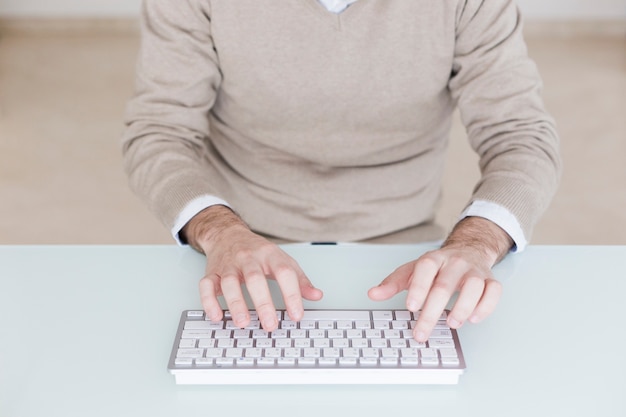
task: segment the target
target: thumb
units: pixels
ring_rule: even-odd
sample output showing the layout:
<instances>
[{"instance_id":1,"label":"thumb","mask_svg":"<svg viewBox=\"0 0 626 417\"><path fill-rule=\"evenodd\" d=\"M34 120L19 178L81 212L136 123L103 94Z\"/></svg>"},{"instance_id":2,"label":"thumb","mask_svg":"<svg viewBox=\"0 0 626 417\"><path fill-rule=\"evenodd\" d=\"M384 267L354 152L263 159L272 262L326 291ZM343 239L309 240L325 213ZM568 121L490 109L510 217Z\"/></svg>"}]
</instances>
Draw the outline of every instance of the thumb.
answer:
<instances>
[{"instance_id":1,"label":"thumb","mask_svg":"<svg viewBox=\"0 0 626 417\"><path fill-rule=\"evenodd\" d=\"M408 284L414 271L414 262L411 262L400 267L385 278L378 286L371 288L368 292L368 297L374 301L383 301L388 299L408 288Z\"/></svg>"}]
</instances>

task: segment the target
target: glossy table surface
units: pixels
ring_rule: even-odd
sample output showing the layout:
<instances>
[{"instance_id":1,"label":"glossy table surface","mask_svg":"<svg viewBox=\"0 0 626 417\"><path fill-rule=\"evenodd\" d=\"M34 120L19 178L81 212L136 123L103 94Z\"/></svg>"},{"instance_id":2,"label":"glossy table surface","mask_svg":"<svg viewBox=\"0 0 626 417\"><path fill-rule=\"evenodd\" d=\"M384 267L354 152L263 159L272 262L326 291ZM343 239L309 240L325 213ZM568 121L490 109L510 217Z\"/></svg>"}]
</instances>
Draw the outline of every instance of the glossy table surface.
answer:
<instances>
[{"instance_id":1,"label":"glossy table surface","mask_svg":"<svg viewBox=\"0 0 626 417\"><path fill-rule=\"evenodd\" d=\"M504 294L495 314L480 325L465 325L459 332L468 368L456 386L177 386L166 368L180 311L200 307L197 286L204 269L204 257L187 248L172 246L0 246L0 417L61 416L208 416L218 414L261 416L306 416L351 414L360 416L399 415L476 416L626 416L626 327L624 323L626 284L626 246L530 246L525 252L508 257L493 270L504 286ZM385 303L373 303L365 292L398 266L433 248L428 245L370 245L314 246L302 244L284 246L326 296L320 302L306 304L312 308L382 308L403 306L403 294Z\"/></svg>"}]
</instances>

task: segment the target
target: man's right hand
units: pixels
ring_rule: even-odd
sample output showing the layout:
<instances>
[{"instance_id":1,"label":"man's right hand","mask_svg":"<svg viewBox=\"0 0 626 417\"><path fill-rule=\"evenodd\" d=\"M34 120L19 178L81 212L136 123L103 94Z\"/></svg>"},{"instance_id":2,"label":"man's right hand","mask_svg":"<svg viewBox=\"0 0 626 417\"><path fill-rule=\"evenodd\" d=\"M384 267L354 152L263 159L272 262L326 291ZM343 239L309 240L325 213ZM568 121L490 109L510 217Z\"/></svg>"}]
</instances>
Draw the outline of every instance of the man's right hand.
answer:
<instances>
[{"instance_id":1,"label":"man's right hand","mask_svg":"<svg viewBox=\"0 0 626 417\"><path fill-rule=\"evenodd\" d=\"M250 318L248 308L242 292L242 285L246 285L262 326L267 331L274 331L278 325L275 308L266 279L275 279L280 287L287 312L292 319L297 321L301 319L304 312L302 298L315 301L320 299L323 295L322 291L314 287L294 259L289 256L275 244L252 232L242 220L231 210L224 206L218 205L207 208L192 218L182 230L183 235L196 250L206 254L207 260L205 275L200 282L199 287L202 306L209 319L215 321L222 319L223 312L217 297L223 295L235 325L243 328L249 324Z\"/></svg>"}]
</instances>

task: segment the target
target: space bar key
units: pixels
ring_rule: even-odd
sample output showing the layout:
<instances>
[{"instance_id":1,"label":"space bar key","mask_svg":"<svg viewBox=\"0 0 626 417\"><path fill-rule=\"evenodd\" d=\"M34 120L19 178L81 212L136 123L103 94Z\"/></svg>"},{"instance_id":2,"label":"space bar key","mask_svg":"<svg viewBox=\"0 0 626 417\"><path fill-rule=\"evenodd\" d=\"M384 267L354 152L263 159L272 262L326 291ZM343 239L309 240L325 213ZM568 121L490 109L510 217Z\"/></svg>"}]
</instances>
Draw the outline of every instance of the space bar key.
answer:
<instances>
[{"instance_id":1,"label":"space bar key","mask_svg":"<svg viewBox=\"0 0 626 417\"><path fill-rule=\"evenodd\" d=\"M305 310L302 320L310 320L314 321L321 320L370 320L370 312L366 310Z\"/></svg>"}]
</instances>

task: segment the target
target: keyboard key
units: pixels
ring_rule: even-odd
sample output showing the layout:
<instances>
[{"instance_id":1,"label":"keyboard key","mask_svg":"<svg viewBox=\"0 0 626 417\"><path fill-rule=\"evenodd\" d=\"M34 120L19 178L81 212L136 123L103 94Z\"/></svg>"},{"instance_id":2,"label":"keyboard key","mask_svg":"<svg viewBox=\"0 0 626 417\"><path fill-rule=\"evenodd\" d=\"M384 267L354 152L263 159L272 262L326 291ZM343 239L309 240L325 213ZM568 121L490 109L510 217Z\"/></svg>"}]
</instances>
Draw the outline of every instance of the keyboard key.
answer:
<instances>
[{"instance_id":1,"label":"keyboard key","mask_svg":"<svg viewBox=\"0 0 626 417\"><path fill-rule=\"evenodd\" d=\"M377 366L378 364L378 358L372 357L363 357L359 358L359 364L362 366L368 367L369 366Z\"/></svg>"},{"instance_id":2,"label":"keyboard key","mask_svg":"<svg viewBox=\"0 0 626 417\"><path fill-rule=\"evenodd\" d=\"M232 336L232 331L230 330L217 330L215 331L214 332L214 336L212 336L216 339L230 339Z\"/></svg>"},{"instance_id":3,"label":"keyboard key","mask_svg":"<svg viewBox=\"0 0 626 417\"><path fill-rule=\"evenodd\" d=\"M204 349L178 349L176 356L178 358L195 358L202 357L204 352Z\"/></svg>"},{"instance_id":4,"label":"keyboard key","mask_svg":"<svg viewBox=\"0 0 626 417\"><path fill-rule=\"evenodd\" d=\"M298 363L299 365L308 366L312 366L316 365L317 361L317 358L311 357L302 357L298 358Z\"/></svg>"},{"instance_id":5,"label":"keyboard key","mask_svg":"<svg viewBox=\"0 0 626 417\"><path fill-rule=\"evenodd\" d=\"M422 357L420 361L421 364L425 366L438 366L439 364L439 359L436 357Z\"/></svg>"},{"instance_id":6,"label":"keyboard key","mask_svg":"<svg viewBox=\"0 0 626 417\"><path fill-rule=\"evenodd\" d=\"M277 361L273 358L267 357L261 357L257 359L256 363L260 366L274 366L276 362Z\"/></svg>"},{"instance_id":7,"label":"keyboard key","mask_svg":"<svg viewBox=\"0 0 626 417\"><path fill-rule=\"evenodd\" d=\"M381 357L388 358L398 358L399 356L399 350L394 348L384 348L380 350L380 353Z\"/></svg>"},{"instance_id":8,"label":"keyboard key","mask_svg":"<svg viewBox=\"0 0 626 417\"><path fill-rule=\"evenodd\" d=\"M251 366L255 365L255 360L252 358L237 358L236 360L236 364L239 366Z\"/></svg>"},{"instance_id":9,"label":"keyboard key","mask_svg":"<svg viewBox=\"0 0 626 417\"><path fill-rule=\"evenodd\" d=\"M442 357L441 360L442 365L447 366L458 366L460 363L459 359L456 357Z\"/></svg>"},{"instance_id":10,"label":"keyboard key","mask_svg":"<svg viewBox=\"0 0 626 417\"><path fill-rule=\"evenodd\" d=\"M317 358L321 356L321 349L319 348L313 347L315 348L307 348L303 349L303 357L308 358Z\"/></svg>"},{"instance_id":11,"label":"keyboard key","mask_svg":"<svg viewBox=\"0 0 626 417\"><path fill-rule=\"evenodd\" d=\"M309 330L308 337L312 339L321 339L326 337L326 333L324 330L320 330L316 329L314 330Z\"/></svg>"},{"instance_id":12,"label":"keyboard key","mask_svg":"<svg viewBox=\"0 0 626 417\"><path fill-rule=\"evenodd\" d=\"M287 348L283 350L284 357L289 357L296 358L301 356L301 352L302 350L298 348Z\"/></svg>"},{"instance_id":13,"label":"keyboard key","mask_svg":"<svg viewBox=\"0 0 626 417\"><path fill-rule=\"evenodd\" d=\"M215 323L204 321L186 321L184 327L185 330L204 330L211 329L211 326L220 326L221 328L221 323Z\"/></svg>"},{"instance_id":14,"label":"keyboard key","mask_svg":"<svg viewBox=\"0 0 626 417\"><path fill-rule=\"evenodd\" d=\"M355 328L358 329L371 329L372 327L372 322L369 320L356 320L354 323Z\"/></svg>"},{"instance_id":15,"label":"keyboard key","mask_svg":"<svg viewBox=\"0 0 626 417\"><path fill-rule=\"evenodd\" d=\"M224 338L217 340L217 347L220 348L230 348L234 347L234 339Z\"/></svg>"},{"instance_id":16,"label":"keyboard key","mask_svg":"<svg viewBox=\"0 0 626 417\"><path fill-rule=\"evenodd\" d=\"M414 367L418 366L419 362L419 359L416 357L404 357L400 358L400 364L404 366L409 366Z\"/></svg>"},{"instance_id":17,"label":"keyboard key","mask_svg":"<svg viewBox=\"0 0 626 417\"><path fill-rule=\"evenodd\" d=\"M185 367L194 365L193 364L193 359L191 358L176 358L175 361L175 365Z\"/></svg>"},{"instance_id":18,"label":"keyboard key","mask_svg":"<svg viewBox=\"0 0 626 417\"><path fill-rule=\"evenodd\" d=\"M373 348L366 348L362 349L362 356L365 358L378 358L379 356L379 349Z\"/></svg>"},{"instance_id":19,"label":"keyboard key","mask_svg":"<svg viewBox=\"0 0 626 417\"><path fill-rule=\"evenodd\" d=\"M353 367L357 365L358 363L358 359L355 357L340 357L338 361L341 366Z\"/></svg>"},{"instance_id":20,"label":"keyboard key","mask_svg":"<svg viewBox=\"0 0 626 417\"><path fill-rule=\"evenodd\" d=\"M211 338L213 333L211 330L183 330L181 336L182 339L194 339L207 338Z\"/></svg>"},{"instance_id":21,"label":"keyboard key","mask_svg":"<svg viewBox=\"0 0 626 417\"><path fill-rule=\"evenodd\" d=\"M454 341L451 339L429 339L428 343L429 347L434 348L454 348L455 346Z\"/></svg>"},{"instance_id":22,"label":"keyboard key","mask_svg":"<svg viewBox=\"0 0 626 417\"><path fill-rule=\"evenodd\" d=\"M260 348L246 348L245 351L245 357L248 358L258 358L262 356L263 350Z\"/></svg>"},{"instance_id":23,"label":"keyboard key","mask_svg":"<svg viewBox=\"0 0 626 417\"><path fill-rule=\"evenodd\" d=\"M306 338L307 336L307 331L305 330L299 329L295 329L290 331L289 336L290 338L295 339L302 338Z\"/></svg>"},{"instance_id":24,"label":"keyboard key","mask_svg":"<svg viewBox=\"0 0 626 417\"><path fill-rule=\"evenodd\" d=\"M254 343L253 339L236 339L236 347L244 348L248 348L253 347Z\"/></svg>"},{"instance_id":25,"label":"keyboard key","mask_svg":"<svg viewBox=\"0 0 626 417\"><path fill-rule=\"evenodd\" d=\"M394 319L392 311L373 311L372 314L372 318L374 321L378 320L387 321L391 321Z\"/></svg>"},{"instance_id":26,"label":"keyboard key","mask_svg":"<svg viewBox=\"0 0 626 417\"><path fill-rule=\"evenodd\" d=\"M334 329L334 321L328 320L320 320L322 321L318 321L317 325L318 329L323 329L327 330Z\"/></svg>"},{"instance_id":27,"label":"keyboard key","mask_svg":"<svg viewBox=\"0 0 626 417\"><path fill-rule=\"evenodd\" d=\"M208 339L200 339L199 338L197 347L200 348L212 348L216 346L216 340L207 338Z\"/></svg>"},{"instance_id":28,"label":"keyboard key","mask_svg":"<svg viewBox=\"0 0 626 417\"><path fill-rule=\"evenodd\" d=\"M224 352L224 349L218 348L208 348L207 350L206 348L205 356L208 358L215 358L222 357Z\"/></svg>"},{"instance_id":29,"label":"keyboard key","mask_svg":"<svg viewBox=\"0 0 626 417\"><path fill-rule=\"evenodd\" d=\"M396 311L395 314L395 319L408 322L409 321L412 319L411 314L409 311Z\"/></svg>"},{"instance_id":30,"label":"keyboard key","mask_svg":"<svg viewBox=\"0 0 626 417\"><path fill-rule=\"evenodd\" d=\"M400 330L409 328L409 323L408 321L404 321L396 320L391 322L391 328L394 329L400 329Z\"/></svg>"},{"instance_id":31,"label":"keyboard key","mask_svg":"<svg viewBox=\"0 0 626 417\"><path fill-rule=\"evenodd\" d=\"M370 344L372 348L385 348L388 346L388 342L387 339L381 339L372 339L370 340Z\"/></svg>"},{"instance_id":32,"label":"keyboard key","mask_svg":"<svg viewBox=\"0 0 626 417\"><path fill-rule=\"evenodd\" d=\"M363 331L359 329L354 329L352 330L347 330L346 333L346 338L351 339L362 338L363 336Z\"/></svg>"},{"instance_id":33,"label":"keyboard key","mask_svg":"<svg viewBox=\"0 0 626 417\"><path fill-rule=\"evenodd\" d=\"M358 358L360 355L360 350L356 348L343 348L342 351L342 356L346 358Z\"/></svg>"},{"instance_id":34,"label":"keyboard key","mask_svg":"<svg viewBox=\"0 0 626 417\"><path fill-rule=\"evenodd\" d=\"M250 330L238 329L236 330L234 330L233 333L232 337L236 339L249 338L250 338L251 334L250 335Z\"/></svg>"},{"instance_id":35,"label":"keyboard key","mask_svg":"<svg viewBox=\"0 0 626 417\"><path fill-rule=\"evenodd\" d=\"M304 348L311 347L311 339L305 338L301 338L299 339L294 339L293 343L294 347L299 348Z\"/></svg>"},{"instance_id":36,"label":"keyboard key","mask_svg":"<svg viewBox=\"0 0 626 417\"><path fill-rule=\"evenodd\" d=\"M387 357L383 357L381 358L380 358L379 362L381 366L396 366L398 363L398 359L396 358Z\"/></svg>"},{"instance_id":37,"label":"keyboard key","mask_svg":"<svg viewBox=\"0 0 626 417\"><path fill-rule=\"evenodd\" d=\"M271 339L256 339L255 343L254 343L256 347L265 348L271 348L273 344Z\"/></svg>"},{"instance_id":38,"label":"keyboard key","mask_svg":"<svg viewBox=\"0 0 626 417\"><path fill-rule=\"evenodd\" d=\"M197 340L195 339L181 339L179 343L179 348L188 349L197 347L196 346L196 344Z\"/></svg>"},{"instance_id":39,"label":"keyboard key","mask_svg":"<svg viewBox=\"0 0 626 417\"><path fill-rule=\"evenodd\" d=\"M352 321L359 320L363 320L370 321L370 314L368 311L360 310L351 310L353 311L345 310L305 310L302 320L328 320L332 321L343 320L348 320Z\"/></svg>"},{"instance_id":40,"label":"keyboard key","mask_svg":"<svg viewBox=\"0 0 626 417\"><path fill-rule=\"evenodd\" d=\"M220 357L222 358L216 358L215 361L216 366L221 367L230 367L234 365L234 359L232 358Z\"/></svg>"},{"instance_id":41,"label":"keyboard key","mask_svg":"<svg viewBox=\"0 0 626 417\"><path fill-rule=\"evenodd\" d=\"M225 351L225 357L230 358L234 358L241 357L243 354L243 349L241 348L227 348Z\"/></svg>"},{"instance_id":42,"label":"keyboard key","mask_svg":"<svg viewBox=\"0 0 626 417\"><path fill-rule=\"evenodd\" d=\"M441 338L448 339L452 339L452 333L450 330L444 329L436 329L432 331L430 335L430 339L437 339Z\"/></svg>"},{"instance_id":43,"label":"keyboard key","mask_svg":"<svg viewBox=\"0 0 626 417\"><path fill-rule=\"evenodd\" d=\"M343 338L341 339L331 339L331 347L341 348L345 348L350 347L350 340L348 339Z\"/></svg>"},{"instance_id":44,"label":"keyboard key","mask_svg":"<svg viewBox=\"0 0 626 417\"><path fill-rule=\"evenodd\" d=\"M302 329L315 329L316 327L316 321L310 320L301 320L299 324L299 328Z\"/></svg>"},{"instance_id":45,"label":"keyboard key","mask_svg":"<svg viewBox=\"0 0 626 417\"><path fill-rule=\"evenodd\" d=\"M282 349L278 348L267 348L263 351L265 352L265 357L268 358L280 358L282 354Z\"/></svg>"},{"instance_id":46,"label":"keyboard key","mask_svg":"<svg viewBox=\"0 0 626 417\"><path fill-rule=\"evenodd\" d=\"M364 339L351 339L350 343L352 348L365 348L369 347L369 343L368 339L362 338Z\"/></svg>"},{"instance_id":47,"label":"keyboard key","mask_svg":"<svg viewBox=\"0 0 626 417\"><path fill-rule=\"evenodd\" d=\"M277 365L287 367L293 367L296 363L296 358L282 357L281 357L277 359Z\"/></svg>"},{"instance_id":48,"label":"keyboard key","mask_svg":"<svg viewBox=\"0 0 626 417\"><path fill-rule=\"evenodd\" d=\"M213 365L214 364L214 360L211 358L198 358L196 359L195 360L195 365L201 367L208 367Z\"/></svg>"},{"instance_id":49,"label":"keyboard key","mask_svg":"<svg viewBox=\"0 0 626 417\"><path fill-rule=\"evenodd\" d=\"M317 360L319 365L322 366L333 366L337 364L337 359L333 358L326 357L322 357Z\"/></svg>"},{"instance_id":50,"label":"keyboard key","mask_svg":"<svg viewBox=\"0 0 626 417\"><path fill-rule=\"evenodd\" d=\"M339 329L345 330L352 329L353 327L353 321L347 320L337 320L336 324L336 328Z\"/></svg>"},{"instance_id":51,"label":"keyboard key","mask_svg":"<svg viewBox=\"0 0 626 417\"><path fill-rule=\"evenodd\" d=\"M341 353L341 350L338 348L324 348L323 351L323 357L329 358L327 357L334 358L339 358Z\"/></svg>"},{"instance_id":52,"label":"keyboard key","mask_svg":"<svg viewBox=\"0 0 626 417\"><path fill-rule=\"evenodd\" d=\"M414 348L404 348L400 350L401 357L406 358L418 358L419 354L419 353L418 349Z\"/></svg>"},{"instance_id":53,"label":"keyboard key","mask_svg":"<svg viewBox=\"0 0 626 417\"><path fill-rule=\"evenodd\" d=\"M280 348L288 348L292 347L292 340L287 338L282 338L280 339L275 339L274 342L274 346Z\"/></svg>"},{"instance_id":54,"label":"keyboard key","mask_svg":"<svg viewBox=\"0 0 626 417\"><path fill-rule=\"evenodd\" d=\"M451 348L441 348L443 349L439 349L439 353L442 358L458 358L458 354L456 350L457 349Z\"/></svg>"}]
</instances>

